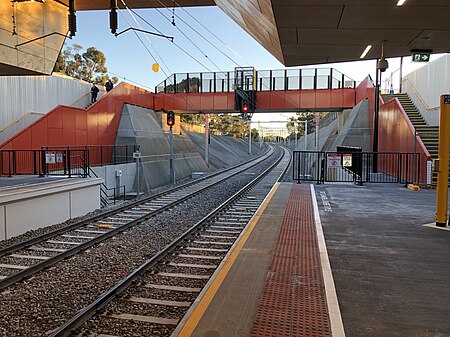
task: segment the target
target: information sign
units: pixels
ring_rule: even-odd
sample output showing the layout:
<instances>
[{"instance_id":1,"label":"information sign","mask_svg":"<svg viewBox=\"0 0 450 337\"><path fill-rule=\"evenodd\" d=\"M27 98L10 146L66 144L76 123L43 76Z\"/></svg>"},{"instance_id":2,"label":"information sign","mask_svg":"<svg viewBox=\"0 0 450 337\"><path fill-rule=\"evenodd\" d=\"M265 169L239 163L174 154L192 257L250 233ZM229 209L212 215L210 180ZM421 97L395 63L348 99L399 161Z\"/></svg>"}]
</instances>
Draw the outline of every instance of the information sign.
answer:
<instances>
[{"instance_id":1,"label":"information sign","mask_svg":"<svg viewBox=\"0 0 450 337\"><path fill-rule=\"evenodd\" d=\"M343 167L351 167L352 165L352 155L350 154L343 154L342 157L342 162Z\"/></svg>"},{"instance_id":2,"label":"information sign","mask_svg":"<svg viewBox=\"0 0 450 337\"><path fill-rule=\"evenodd\" d=\"M57 155L56 153L56 162L58 163L62 163L63 161L63 155L62 153L58 153Z\"/></svg>"},{"instance_id":3,"label":"information sign","mask_svg":"<svg viewBox=\"0 0 450 337\"><path fill-rule=\"evenodd\" d=\"M415 62L429 62L431 53L427 51L417 51L412 53L412 61Z\"/></svg>"},{"instance_id":4,"label":"information sign","mask_svg":"<svg viewBox=\"0 0 450 337\"><path fill-rule=\"evenodd\" d=\"M341 165L340 160L341 162L341 158L340 154L336 154L328 153L327 156L327 167L329 168L333 168L340 167Z\"/></svg>"},{"instance_id":5,"label":"information sign","mask_svg":"<svg viewBox=\"0 0 450 337\"><path fill-rule=\"evenodd\" d=\"M46 153L45 156L47 165L48 164L54 164L56 163L55 154L53 153Z\"/></svg>"},{"instance_id":6,"label":"information sign","mask_svg":"<svg viewBox=\"0 0 450 337\"><path fill-rule=\"evenodd\" d=\"M450 104L450 95L444 95L444 104Z\"/></svg>"}]
</instances>

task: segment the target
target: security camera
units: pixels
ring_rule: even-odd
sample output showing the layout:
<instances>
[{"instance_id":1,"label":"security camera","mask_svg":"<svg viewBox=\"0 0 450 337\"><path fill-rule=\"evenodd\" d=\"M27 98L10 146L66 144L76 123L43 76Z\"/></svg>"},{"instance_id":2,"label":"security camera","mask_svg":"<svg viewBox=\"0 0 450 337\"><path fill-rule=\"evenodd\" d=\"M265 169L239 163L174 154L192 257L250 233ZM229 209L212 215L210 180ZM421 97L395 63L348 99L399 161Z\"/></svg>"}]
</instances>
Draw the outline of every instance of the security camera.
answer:
<instances>
[{"instance_id":1,"label":"security camera","mask_svg":"<svg viewBox=\"0 0 450 337\"><path fill-rule=\"evenodd\" d=\"M389 67L388 61L386 59L382 58L378 61L377 67L381 72L385 72Z\"/></svg>"}]
</instances>

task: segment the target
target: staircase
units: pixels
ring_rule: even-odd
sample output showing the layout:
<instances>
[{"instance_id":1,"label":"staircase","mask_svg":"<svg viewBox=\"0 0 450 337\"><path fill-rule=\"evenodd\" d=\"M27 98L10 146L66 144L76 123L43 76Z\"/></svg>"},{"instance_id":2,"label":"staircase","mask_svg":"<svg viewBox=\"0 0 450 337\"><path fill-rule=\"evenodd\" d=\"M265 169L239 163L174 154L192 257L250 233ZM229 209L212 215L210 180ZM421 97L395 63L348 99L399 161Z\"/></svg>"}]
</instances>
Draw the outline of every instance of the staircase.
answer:
<instances>
[{"instance_id":1,"label":"staircase","mask_svg":"<svg viewBox=\"0 0 450 337\"><path fill-rule=\"evenodd\" d=\"M429 152L432 159L438 159L438 140L439 126L429 126L425 121L417 109L414 104L406 93L400 93L398 94L390 94L382 95L384 101L387 102L394 98L398 98L402 106L416 130L419 136ZM432 175L432 185L436 186L437 182L437 173L433 172Z\"/></svg>"}]
</instances>

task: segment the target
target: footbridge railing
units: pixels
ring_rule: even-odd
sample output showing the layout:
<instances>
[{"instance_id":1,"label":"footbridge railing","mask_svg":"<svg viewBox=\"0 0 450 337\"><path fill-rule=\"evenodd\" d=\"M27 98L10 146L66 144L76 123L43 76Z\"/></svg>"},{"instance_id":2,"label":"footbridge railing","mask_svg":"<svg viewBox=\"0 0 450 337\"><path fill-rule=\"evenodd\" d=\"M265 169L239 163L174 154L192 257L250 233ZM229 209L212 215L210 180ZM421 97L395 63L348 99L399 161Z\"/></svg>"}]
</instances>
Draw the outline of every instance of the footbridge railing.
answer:
<instances>
[{"instance_id":1,"label":"footbridge railing","mask_svg":"<svg viewBox=\"0 0 450 337\"><path fill-rule=\"evenodd\" d=\"M257 91L276 91L299 90L336 89L351 88L356 88L356 82L347 76L335 69L331 68L310 68L306 69L259 70L255 72L254 89ZM155 87L155 93L201 93L234 92L235 88L235 71L230 71L226 72L185 73L177 73L172 75Z\"/></svg>"}]
</instances>

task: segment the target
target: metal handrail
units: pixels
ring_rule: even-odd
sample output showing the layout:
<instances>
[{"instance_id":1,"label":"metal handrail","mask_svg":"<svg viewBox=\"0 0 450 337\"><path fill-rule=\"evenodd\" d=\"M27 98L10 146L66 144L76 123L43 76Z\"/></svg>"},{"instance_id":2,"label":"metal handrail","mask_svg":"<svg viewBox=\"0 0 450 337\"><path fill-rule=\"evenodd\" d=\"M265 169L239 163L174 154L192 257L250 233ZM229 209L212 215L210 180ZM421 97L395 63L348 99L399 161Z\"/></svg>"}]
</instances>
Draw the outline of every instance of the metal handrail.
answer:
<instances>
[{"instance_id":1,"label":"metal handrail","mask_svg":"<svg viewBox=\"0 0 450 337\"><path fill-rule=\"evenodd\" d=\"M439 106L433 107L429 107L429 106L422 97L415 86L414 85L408 78L404 78L403 77L402 82L408 82L411 86L411 87L416 95L417 95L422 104L424 105L427 110L431 110L434 109L439 108Z\"/></svg>"}]
</instances>

